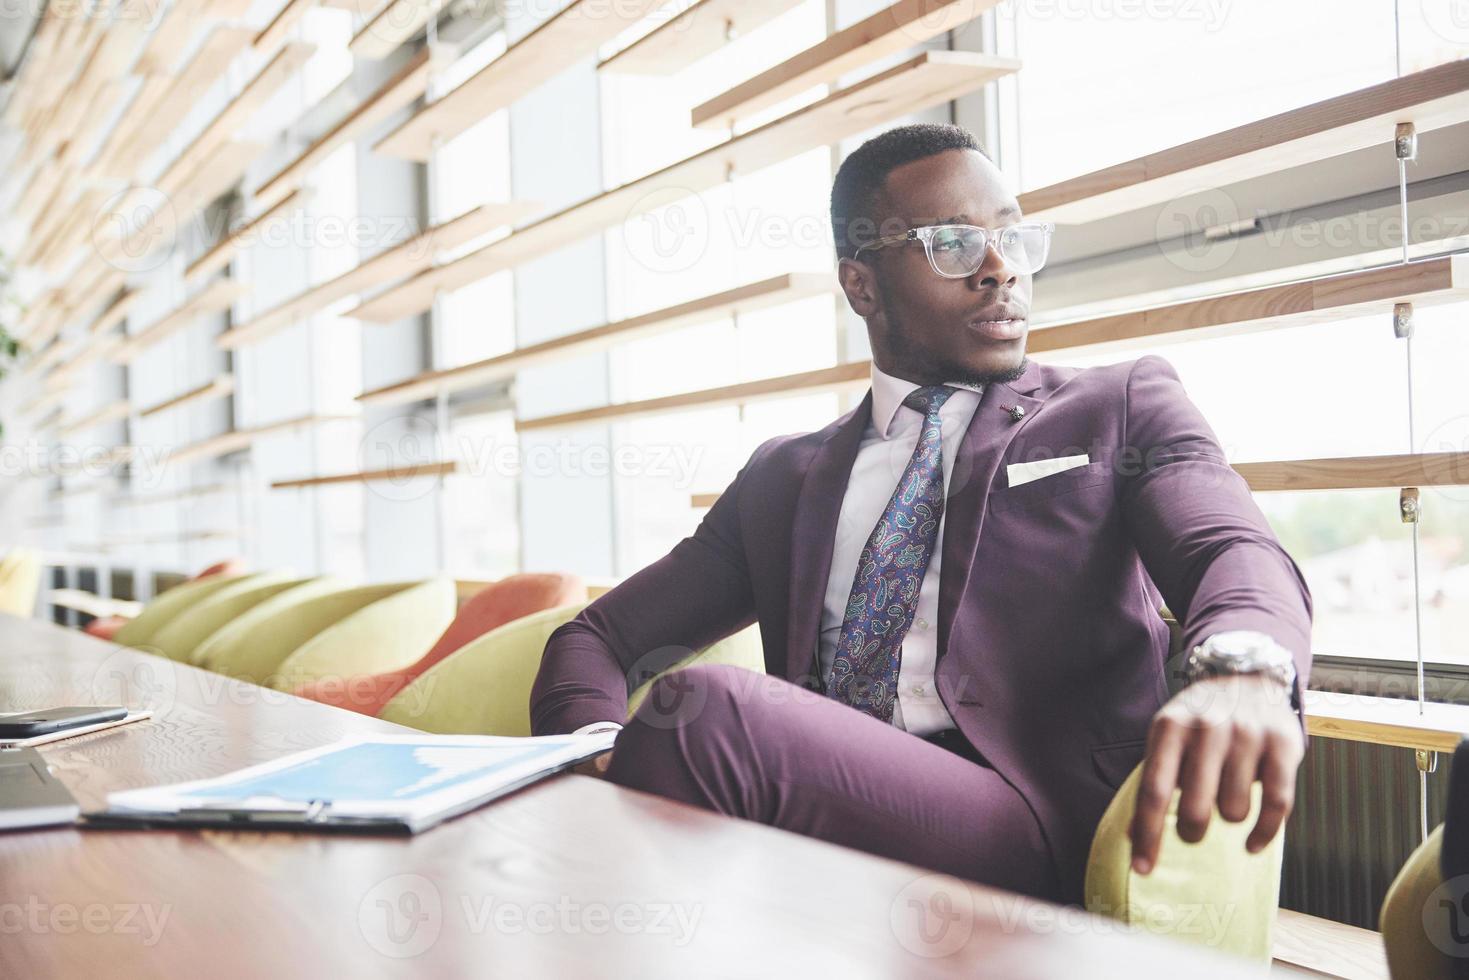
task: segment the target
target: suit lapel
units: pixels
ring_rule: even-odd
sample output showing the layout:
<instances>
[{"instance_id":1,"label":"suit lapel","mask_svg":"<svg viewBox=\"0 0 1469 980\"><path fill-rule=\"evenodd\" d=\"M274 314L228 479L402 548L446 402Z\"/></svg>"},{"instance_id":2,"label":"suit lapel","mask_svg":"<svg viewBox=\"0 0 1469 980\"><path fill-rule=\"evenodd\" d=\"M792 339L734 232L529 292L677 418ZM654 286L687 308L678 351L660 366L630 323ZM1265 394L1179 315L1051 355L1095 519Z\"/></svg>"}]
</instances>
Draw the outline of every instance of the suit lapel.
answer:
<instances>
[{"instance_id":1,"label":"suit lapel","mask_svg":"<svg viewBox=\"0 0 1469 980\"><path fill-rule=\"evenodd\" d=\"M821 613L831 566L839 514L860 443L871 415L872 393L869 389L862 403L844 418L833 425L812 459L801 485L793 517L791 540L786 678L797 683L815 684L815 661Z\"/></svg>"},{"instance_id":2,"label":"suit lapel","mask_svg":"<svg viewBox=\"0 0 1469 980\"><path fill-rule=\"evenodd\" d=\"M945 506L940 583L937 654L943 657L960 599L965 593L976 551L988 493L1004 451L1020 431L1033 419L1049 392L1034 394L1040 386L1040 366L1031 361L1019 379L1007 384L994 383L987 385L966 431L952 469ZM1016 406L1024 411L1023 417L1017 422L1011 412Z\"/></svg>"}]
</instances>

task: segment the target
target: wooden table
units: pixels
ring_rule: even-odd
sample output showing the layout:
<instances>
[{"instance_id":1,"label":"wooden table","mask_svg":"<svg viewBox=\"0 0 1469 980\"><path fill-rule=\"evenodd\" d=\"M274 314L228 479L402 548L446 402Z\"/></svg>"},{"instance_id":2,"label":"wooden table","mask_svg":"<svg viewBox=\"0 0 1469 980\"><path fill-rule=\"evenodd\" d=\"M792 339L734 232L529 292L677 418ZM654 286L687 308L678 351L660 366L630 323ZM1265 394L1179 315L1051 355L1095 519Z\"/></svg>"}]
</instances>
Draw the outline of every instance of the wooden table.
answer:
<instances>
[{"instance_id":1,"label":"wooden table","mask_svg":"<svg viewBox=\"0 0 1469 980\"><path fill-rule=\"evenodd\" d=\"M564 774L410 839L248 832L43 829L0 834L0 977L431 977L762 976L1072 978L1245 977L1236 961L1170 940L1127 933L1111 922L748 822L716 815L579 775ZM0 615L0 711L64 704L121 702L156 710L154 720L45 746L47 761L88 810L113 790L215 775L354 733L400 731L398 727L125 649L43 622Z\"/></svg>"}]
</instances>

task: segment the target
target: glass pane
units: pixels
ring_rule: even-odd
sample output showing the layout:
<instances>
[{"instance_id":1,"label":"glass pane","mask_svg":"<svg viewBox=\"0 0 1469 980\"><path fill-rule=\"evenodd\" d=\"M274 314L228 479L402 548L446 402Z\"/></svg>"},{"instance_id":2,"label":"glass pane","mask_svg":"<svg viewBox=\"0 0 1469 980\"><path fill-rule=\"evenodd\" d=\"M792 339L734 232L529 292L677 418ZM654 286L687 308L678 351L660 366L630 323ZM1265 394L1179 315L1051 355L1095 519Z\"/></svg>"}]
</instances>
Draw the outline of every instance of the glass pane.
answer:
<instances>
[{"instance_id":1,"label":"glass pane","mask_svg":"<svg viewBox=\"0 0 1469 980\"><path fill-rule=\"evenodd\" d=\"M1333 0L1237 0L1227 3L1070 4L1037 0L998 8L1001 16L1014 16L1018 50L1025 67L1017 82L1023 189L1033 189L1274 114L1395 77L1394 4L1388 0L1352 4L1349 15Z\"/></svg>"}]
</instances>

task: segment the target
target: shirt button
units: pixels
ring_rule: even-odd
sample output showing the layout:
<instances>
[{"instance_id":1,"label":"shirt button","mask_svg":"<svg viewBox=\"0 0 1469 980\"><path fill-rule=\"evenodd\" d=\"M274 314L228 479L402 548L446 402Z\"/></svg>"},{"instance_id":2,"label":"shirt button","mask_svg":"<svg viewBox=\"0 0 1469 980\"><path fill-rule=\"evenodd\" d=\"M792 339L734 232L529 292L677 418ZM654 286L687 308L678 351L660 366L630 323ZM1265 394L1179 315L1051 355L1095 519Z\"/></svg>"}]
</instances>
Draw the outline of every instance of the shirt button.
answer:
<instances>
[{"instance_id":1,"label":"shirt button","mask_svg":"<svg viewBox=\"0 0 1469 980\"><path fill-rule=\"evenodd\" d=\"M916 621L916 626L921 630L927 630L930 624L925 618L920 617Z\"/></svg>"},{"instance_id":2,"label":"shirt button","mask_svg":"<svg viewBox=\"0 0 1469 980\"><path fill-rule=\"evenodd\" d=\"M913 694L921 696L927 693L924 684L914 684L911 689Z\"/></svg>"}]
</instances>

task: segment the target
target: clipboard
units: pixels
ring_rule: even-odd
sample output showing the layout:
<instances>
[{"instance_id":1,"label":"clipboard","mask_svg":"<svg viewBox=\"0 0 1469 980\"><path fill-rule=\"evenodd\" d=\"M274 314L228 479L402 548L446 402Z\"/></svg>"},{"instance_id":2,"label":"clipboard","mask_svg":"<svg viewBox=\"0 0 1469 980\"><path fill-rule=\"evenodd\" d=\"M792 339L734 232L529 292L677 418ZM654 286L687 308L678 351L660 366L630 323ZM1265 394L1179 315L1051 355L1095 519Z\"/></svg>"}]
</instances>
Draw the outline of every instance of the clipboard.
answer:
<instances>
[{"instance_id":1,"label":"clipboard","mask_svg":"<svg viewBox=\"0 0 1469 980\"><path fill-rule=\"evenodd\" d=\"M352 738L239 771L229 776L160 788L110 794L108 807L81 814L82 829L213 829L344 833L408 837L606 752L615 740L616 732L585 735L526 737L403 735ZM397 812L370 812L377 801L359 796L344 803L325 795L294 799L279 795L254 794L230 797L226 792L232 785L259 785L279 776L288 786L300 787L302 773L311 774L315 764L332 762L332 755L363 747L402 747L431 755L460 748L509 755L511 760L487 765L484 774L462 776L450 765L444 770L424 769L410 773L422 784L457 779L452 785L420 793Z\"/></svg>"}]
</instances>

